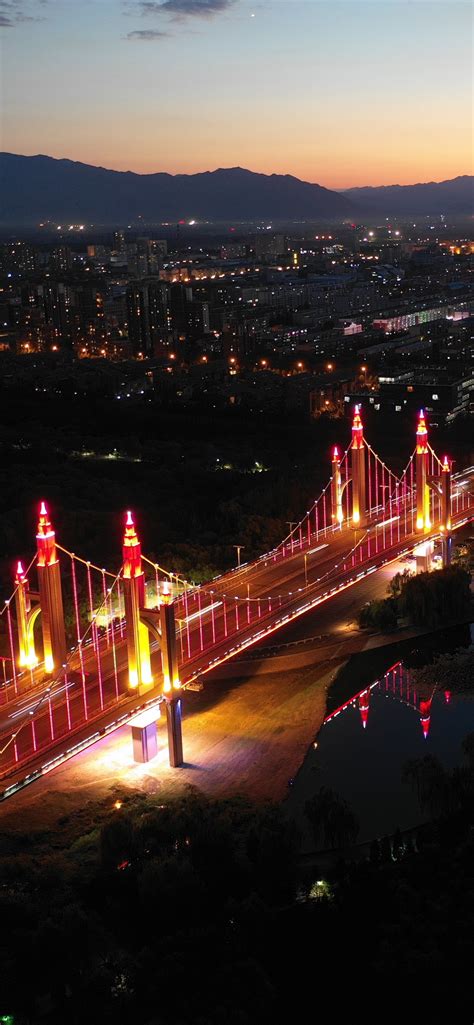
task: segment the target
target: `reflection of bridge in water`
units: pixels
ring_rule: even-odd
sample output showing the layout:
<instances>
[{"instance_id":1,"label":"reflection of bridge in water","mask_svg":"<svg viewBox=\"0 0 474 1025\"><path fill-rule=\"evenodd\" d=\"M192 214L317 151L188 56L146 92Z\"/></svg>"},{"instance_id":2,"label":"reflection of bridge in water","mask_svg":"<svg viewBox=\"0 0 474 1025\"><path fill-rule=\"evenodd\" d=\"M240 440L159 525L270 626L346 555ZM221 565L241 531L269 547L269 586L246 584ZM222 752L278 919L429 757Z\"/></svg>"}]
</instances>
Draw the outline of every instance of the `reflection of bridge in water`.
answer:
<instances>
[{"instance_id":1,"label":"reflection of bridge in water","mask_svg":"<svg viewBox=\"0 0 474 1025\"><path fill-rule=\"evenodd\" d=\"M403 662L396 662L383 676L358 692L333 711L328 714L324 720L323 726L334 720L348 708L359 708L361 724L366 729L369 718L370 708L370 700L372 692L386 694L411 709L419 716L424 738L428 737L430 722L431 707L437 686L417 688L414 683L411 671L403 666ZM451 695L450 690L445 690L445 697L446 703L450 702Z\"/></svg>"},{"instance_id":2,"label":"reflection of bridge in water","mask_svg":"<svg viewBox=\"0 0 474 1025\"><path fill-rule=\"evenodd\" d=\"M418 420L416 446L400 478L391 471L365 440L359 409L355 409L351 443L342 456L336 448L332 455L332 477L317 500L282 543L256 560L198 587L143 556L131 513L127 514L121 567L114 573L59 546L45 503L41 504L35 555L25 568L18 562L14 592L1 611L5 627L0 692L0 775L7 776L27 767L33 770L64 758L125 721L142 708L162 703L166 709L170 763L177 766L182 763L181 694L196 678L277 631L285 625L414 548L421 568L429 568L434 539L441 539L444 564L449 563L452 531L472 519L474 508L474 467L453 476L448 458L441 461L429 444L423 413ZM29 583L35 573L36 589Z\"/></svg>"}]
</instances>

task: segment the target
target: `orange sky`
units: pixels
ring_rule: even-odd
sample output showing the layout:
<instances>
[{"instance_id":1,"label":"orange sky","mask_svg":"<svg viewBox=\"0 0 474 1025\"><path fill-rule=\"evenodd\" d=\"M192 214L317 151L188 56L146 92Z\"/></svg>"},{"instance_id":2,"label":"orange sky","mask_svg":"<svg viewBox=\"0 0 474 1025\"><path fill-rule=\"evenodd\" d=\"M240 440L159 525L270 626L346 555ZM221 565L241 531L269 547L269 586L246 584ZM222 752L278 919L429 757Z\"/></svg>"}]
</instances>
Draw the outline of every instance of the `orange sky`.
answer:
<instances>
[{"instance_id":1,"label":"orange sky","mask_svg":"<svg viewBox=\"0 0 474 1025\"><path fill-rule=\"evenodd\" d=\"M28 154L40 152L123 170L189 173L237 164L264 173L288 173L332 188L439 180L472 172L471 13L467 3L345 0L328 4L313 0L208 0L213 17L196 17L196 0L167 0L167 16L155 5L119 0L57 0L46 5L37 0L22 0L24 18L3 29L3 105L2 149Z\"/></svg>"}]
</instances>

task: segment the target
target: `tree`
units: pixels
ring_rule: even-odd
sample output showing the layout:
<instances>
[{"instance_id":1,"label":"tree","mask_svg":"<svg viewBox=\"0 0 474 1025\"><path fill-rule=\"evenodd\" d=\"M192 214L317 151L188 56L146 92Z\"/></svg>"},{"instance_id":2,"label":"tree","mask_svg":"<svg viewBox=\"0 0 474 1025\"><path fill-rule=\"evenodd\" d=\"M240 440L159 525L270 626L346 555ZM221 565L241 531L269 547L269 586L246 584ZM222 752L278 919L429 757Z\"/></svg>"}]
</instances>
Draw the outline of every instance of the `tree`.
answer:
<instances>
[{"instance_id":1,"label":"tree","mask_svg":"<svg viewBox=\"0 0 474 1025\"><path fill-rule=\"evenodd\" d=\"M402 593L403 589L411 575L409 570L406 569L402 572L397 572L388 584L387 591L388 594L391 598L398 599Z\"/></svg>"},{"instance_id":2,"label":"tree","mask_svg":"<svg viewBox=\"0 0 474 1025\"><path fill-rule=\"evenodd\" d=\"M355 843L359 830L359 823L348 803L337 793L326 787L322 787L315 795L305 803L305 814L310 822L316 844L320 844L323 838L326 846L334 848L349 846Z\"/></svg>"},{"instance_id":3,"label":"tree","mask_svg":"<svg viewBox=\"0 0 474 1025\"><path fill-rule=\"evenodd\" d=\"M399 600L400 612L408 617L415 626L428 626L434 628L444 625L449 622L461 621L468 618L471 607L471 597L470 588L471 576L468 571L457 566L451 566L444 569L410 576L403 585Z\"/></svg>"},{"instance_id":4,"label":"tree","mask_svg":"<svg viewBox=\"0 0 474 1025\"><path fill-rule=\"evenodd\" d=\"M374 600L363 607L359 616L359 624L361 628L371 628L384 632L390 632L396 628L397 624L397 606L394 598L382 600Z\"/></svg>"}]
</instances>

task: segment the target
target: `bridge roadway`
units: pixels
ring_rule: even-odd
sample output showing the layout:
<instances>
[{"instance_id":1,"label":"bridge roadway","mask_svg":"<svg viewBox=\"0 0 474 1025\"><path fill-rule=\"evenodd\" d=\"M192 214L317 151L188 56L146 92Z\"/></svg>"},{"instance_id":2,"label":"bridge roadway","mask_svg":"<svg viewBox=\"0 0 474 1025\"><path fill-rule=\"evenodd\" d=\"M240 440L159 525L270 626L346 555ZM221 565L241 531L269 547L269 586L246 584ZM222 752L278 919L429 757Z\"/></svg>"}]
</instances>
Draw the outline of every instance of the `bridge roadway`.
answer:
<instances>
[{"instance_id":1,"label":"bridge roadway","mask_svg":"<svg viewBox=\"0 0 474 1025\"><path fill-rule=\"evenodd\" d=\"M201 613L199 617L196 598L189 604L187 621L178 618L178 652L185 656L180 659L182 681L184 685L282 626L289 621L330 598L335 592L354 585L364 576L412 549L419 541L439 537L437 529L422 538L411 530L411 508L398 520L388 516L384 526L377 522L377 512L370 521L371 550L369 559L365 540L353 558L350 552L365 534L367 529L347 526L313 535L301 550L297 544L283 559L278 550L214 581L201 594ZM84 682L80 678L78 657L71 664L67 684L62 681L52 689L50 700L43 703L41 715L34 715L37 742L40 747L49 731L53 711L55 737L67 737L69 746L71 736L84 727L83 708L87 705L88 718L97 730L103 718L110 717L110 705L118 691L122 704L132 711L143 704L144 697L129 693L126 644L116 629L115 659L117 684L115 680L114 653L101 638L101 667L102 703L97 682L96 657L91 644L83 648ZM13 732L29 720L45 683L35 682L34 688L18 695L0 709L0 749ZM148 696L159 696L162 688L161 663L158 644L155 640L152 644L152 667L157 686ZM474 511L472 498L470 508L453 516L453 529L472 518ZM17 744L20 759L22 754L22 733L28 734L31 747L31 730L18 731ZM228 600L240 597L237 630L235 609L231 608ZM228 609L225 622L223 609L224 595ZM379 552L375 550L375 535L379 536ZM468 478L474 480L474 468ZM0 773L4 759L0 758Z\"/></svg>"}]
</instances>

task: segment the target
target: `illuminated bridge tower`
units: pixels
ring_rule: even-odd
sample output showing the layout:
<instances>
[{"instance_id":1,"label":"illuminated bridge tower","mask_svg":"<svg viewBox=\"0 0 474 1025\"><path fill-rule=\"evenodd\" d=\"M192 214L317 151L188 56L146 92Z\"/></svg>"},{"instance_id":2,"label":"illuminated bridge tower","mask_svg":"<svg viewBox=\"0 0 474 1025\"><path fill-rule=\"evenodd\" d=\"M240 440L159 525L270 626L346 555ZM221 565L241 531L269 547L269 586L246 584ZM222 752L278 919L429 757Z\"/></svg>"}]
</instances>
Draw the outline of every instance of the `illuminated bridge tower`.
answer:
<instances>
[{"instance_id":1,"label":"illuminated bridge tower","mask_svg":"<svg viewBox=\"0 0 474 1025\"><path fill-rule=\"evenodd\" d=\"M33 629L35 621L41 610L39 603L32 607L32 599L38 599L38 595L30 592L28 579L21 562L18 562L15 580L15 603L19 645L19 655L18 662L20 667L32 668L37 665L38 661L35 649Z\"/></svg>"},{"instance_id":2,"label":"illuminated bridge tower","mask_svg":"<svg viewBox=\"0 0 474 1025\"><path fill-rule=\"evenodd\" d=\"M182 737L180 685L176 644L176 635L174 602L167 588L161 596L160 609L161 643L162 664L167 721L169 757L170 765L175 768L183 764L183 748Z\"/></svg>"},{"instance_id":3,"label":"illuminated bridge tower","mask_svg":"<svg viewBox=\"0 0 474 1025\"><path fill-rule=\"evenodd\" d=\"M428 440L426 424L423 410L421 410L419 416L416 438L416 461L415 465L416 479L416 528L420 531L427 532L431 528L430 511L429 468L429 459Z\"/></svg>"},{"instance_id":4,"label":"illuminated bridge tower","mask_svg":"<svg viewBox=\"0 0 474 1025\"><path fill-rule=\"evenodd\" d=\"M367 502L366 497L366 461L365 444L363 434L363 428L358 404L356 405L354 415L352 429L351 462L352 492L352 524L356 527L366 525Z\"/></svg>"},{"instance_id":5,"label":"illuminated bridge tower","mask_svg":"<svg viewBox=\"0 0 474 1025\"><path fill-rule=\"evenodd\" d=\"M123 581L129 676L129 687L139 689L140 693L150 689L153 685L150 660L150 651L148 627L140 621L141 610L145 608L145 576L142 568L141 547L135 529L132 514L128 510L123 545Z\"/></svg>"},{"instance_id":6,"label":"illuminated bridge tower","mask_svg":"<svg viewBox=\"0 0 474 1025\"><path fill-rule=\"evenodd\" d=\"M342 494L343 490L342 487L340 463L340 458L338 448L334 446L332 457L331 501L331 513L333 522L341 525L343 521Z\"/></svg>"},{"instance_id":7,"label":"illuminated bridge tower","mask_svg":"<svg viewBox=\"0 0 474 1025\"><path fill-rule=\"evenodd\" d=\"M440 527L442 538L442 550L443 566L449 566L451 562L451 550L452 546L451 527L451 465L446 455L443 461L441 475L441 522Z\"/></svg>"},{"instance_id":8,"label":"illuminated bridge tower","mask_svg":"<svg viewBox=\"0 0 474 1025\"><path fill-rule=\"evenodd\" d=\"M50 674L59 669L66 660L66 641L59 558L56 549L55 534L51 524L46 506L43 501L41 504L37 536L37 567L43 643L44 665L46 672Z\"/></svg>"}]
</instances>

